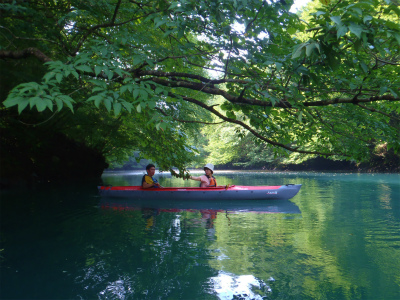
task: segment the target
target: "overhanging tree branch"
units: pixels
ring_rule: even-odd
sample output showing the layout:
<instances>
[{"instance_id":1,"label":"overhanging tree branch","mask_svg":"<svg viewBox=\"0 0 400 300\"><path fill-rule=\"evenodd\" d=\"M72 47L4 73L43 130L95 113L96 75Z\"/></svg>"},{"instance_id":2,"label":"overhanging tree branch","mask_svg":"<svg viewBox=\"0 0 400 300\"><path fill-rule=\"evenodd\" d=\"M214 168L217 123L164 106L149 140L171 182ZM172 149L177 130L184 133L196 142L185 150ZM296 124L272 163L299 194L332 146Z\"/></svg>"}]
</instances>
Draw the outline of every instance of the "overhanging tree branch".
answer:
<instances>
[{"instance_id":1,"label":"overhanging tree branch","mask_svg":"<svg viewBox=\"0 0 400 300\"><path fill-rule=\"evenodd\" d=\"M346 154L340 153L328 153L316 151L312 151L300 150L298 148L294 148L278 142L276 142L263 136L256 131L248 125L241 121L235 119L229 118L225 116L213 108L196 99L191 98L189 97L176 95L172 93L169 93L169 96L174 98L181 99L188 102L193 103L207 110L223 120L230 123L238 125L245 129L259 139L269 144L294 152L305 154L312 154L326 156L332 156L336 155L343 156L347 156Z\"/></svg>"},{"instance_id":2,"label":"overhanging tree branch","mask_svg":"<svg viewBox=\"0 0 400 300\"><path fill-rule=\"evenodd\" d=\"M38 49L33 47L30 47L22 50L11 51L7 50L0 50L0 58L4 59L8 58L13 59L20 59L27 58L33 56L43 62L49 62L53 60Z\"/></svg>"},{"instance_id":3,"label":"overhanging tree branch","mask_svg":"<svg viewBox=\"0 0 400 300\"><path fill-rule=\"evenodd\" d=\"M251 99L232 95L221 89L211 87L207 87L207 84L184 81L173 81L154 77L150 80L159 84L167 87L186 88L199 91L213 95L220 95L233 104L243 104L264 107L293 108L297 108L285 100L274 104L270 101L266 101L255 99ZM312 101L301 103L302 106L309 107L328 106L336 104L346 104L365 103L381 101L400 101L400 97L395 97L391 95L383 95L381 96L377 96L353 99L355 98L337 98L326 100Z\"/></svg>"}]
</instances>

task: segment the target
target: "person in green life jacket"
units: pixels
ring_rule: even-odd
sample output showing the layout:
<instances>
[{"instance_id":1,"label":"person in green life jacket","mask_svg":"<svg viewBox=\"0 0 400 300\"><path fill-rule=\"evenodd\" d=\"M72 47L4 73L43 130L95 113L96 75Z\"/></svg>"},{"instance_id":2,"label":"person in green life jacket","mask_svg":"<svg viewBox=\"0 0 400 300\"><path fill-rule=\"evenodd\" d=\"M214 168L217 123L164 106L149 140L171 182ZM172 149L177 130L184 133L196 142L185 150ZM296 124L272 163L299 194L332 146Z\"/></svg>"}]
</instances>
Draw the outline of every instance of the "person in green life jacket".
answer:
<instances>
[{"instance_id":1,"label":"person in green life jacket","mask_svg":"<svg viewBox=\"0 0 400 300\"><path fill-rule=\"evenodd\" d=\"M147 174L144 175L142 179L142 188L146 189L149 188L162 188L162 187L158 182L157 180L153 178L155 171L156 170L154 165L153 164L149 164L146 166L146 170Z\"/></svg>"},{"instance_id":2,"label":"person in green life jacket","mask_svg":"<svg viewBox=\"0 0 400 300\"><path fill-rule=\"evenodd\" d=\"M215 178L213 175L214 169L214 165L210 163L209 163L204 166L205 175L203 175L199 177L194 177L190 176L189 179L195 180L197 181L201 181L200 187L216 187L217 185L217 183Z\"/></svg>"}]
</instances>

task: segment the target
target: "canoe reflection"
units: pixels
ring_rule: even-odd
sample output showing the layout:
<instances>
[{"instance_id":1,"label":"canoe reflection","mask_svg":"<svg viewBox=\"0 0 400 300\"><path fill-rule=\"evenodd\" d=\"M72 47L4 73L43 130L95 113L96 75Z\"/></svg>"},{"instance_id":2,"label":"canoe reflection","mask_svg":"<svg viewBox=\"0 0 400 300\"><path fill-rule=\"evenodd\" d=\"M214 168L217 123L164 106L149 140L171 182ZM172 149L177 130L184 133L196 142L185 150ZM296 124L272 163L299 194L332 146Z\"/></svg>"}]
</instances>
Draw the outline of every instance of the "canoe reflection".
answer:
<instances>
[{"instance_id":1,"label":"canoe reflection","mask_svg":"<svg viewBox=\"0 0 400 300\"><path fill-rule=\"evenodd\" d=\"M100 206L102 209L123 210L141 210L147 208L157 209L161 212L206 211L213 213L219 212L234 213L272 213L295 214L300 214L301 212L298 206L289 200L247 200L243 201L239 200L225 201L198 201L194 202L192 201L156 200L146 200L105 198L101 198L100 202Z\"/></svg>"}]
</instances>

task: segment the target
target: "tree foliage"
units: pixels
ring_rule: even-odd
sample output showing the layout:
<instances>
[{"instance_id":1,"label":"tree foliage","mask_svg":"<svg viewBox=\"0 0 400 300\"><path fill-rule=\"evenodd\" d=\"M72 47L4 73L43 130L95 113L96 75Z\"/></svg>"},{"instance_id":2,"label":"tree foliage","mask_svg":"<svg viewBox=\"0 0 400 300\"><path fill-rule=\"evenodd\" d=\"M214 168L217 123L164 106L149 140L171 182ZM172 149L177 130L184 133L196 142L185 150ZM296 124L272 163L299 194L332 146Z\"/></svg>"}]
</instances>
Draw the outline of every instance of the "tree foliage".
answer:
<instances>
[{"instance_id":1,"label":"tree foliage","mask_svg":"<svg viewBox=\"0 0 400 300\"><path fill-rule=\"evenodd\" d=\"M48 111L58 114L67 109L74 111L83 106L89 114L104 110L127 127L136 125L135 120L130 119L129 113L147 118L155 129L149 136L155 136L186 130L194 130L204 123L223 122L239 127L235 134L239 138L249 133L272 148L277 155L295 152L306 155L362 160L369 156L373 145L386 143L387 147L399 151L400 82L398 78L400 59L400 10L394 0L331 1L326 5L319 4L304 17L288 12L293 1L231 0L214 1L200 0L141 0L73 1L4 1L0 7L2 15L0 57L8 63L30 59L46 71L42 78L34 80L20 80L16 86L12 86L4 105L8 107L17 107L19 114L29 109L44 113ZM166 134L158 152L170 152L157 158L164 160L163 167L176 165L181 169L188 158L183 140L170 150L167 146L174 143ZM138 128L145 128L149 124L141 121Z\"/></svg>"}]
</instances>

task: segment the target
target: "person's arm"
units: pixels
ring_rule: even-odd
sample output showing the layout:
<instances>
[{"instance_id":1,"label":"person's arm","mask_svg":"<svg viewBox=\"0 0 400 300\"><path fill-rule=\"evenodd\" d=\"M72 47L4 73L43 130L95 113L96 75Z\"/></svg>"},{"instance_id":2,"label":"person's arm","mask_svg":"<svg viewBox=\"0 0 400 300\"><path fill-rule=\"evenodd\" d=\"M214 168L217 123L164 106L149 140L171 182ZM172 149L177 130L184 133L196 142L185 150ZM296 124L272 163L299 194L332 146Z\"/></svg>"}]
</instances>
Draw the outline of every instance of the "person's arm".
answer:
<instances>
[{"instance_id":1,"label":"person's arm","mask_svg":"<svg viewBox=\"0 0 400 300\"><path fill-rule=\"evenodd\" d=\"M194 177L190 176L189 179L190 179L203 182L205 183L209 183L209 182L206 176L202 175L204 176L196 177Z\"/></svg>"},{"instance_id":2,"label":"person's arm","mask_svg":"<svg viewBox=\"0 0 400 300\"><path fill-rule=\"evenodd\" d=\"M189 179L199 181L201 181L201 177L196 177L190 176Z\"/></svg>"},{"instance_id":3,"label":"person's arm","mask_svg":"<svg viewBox=\"0 0 400 300\"><path fill-rule=\"evenodd\" d=\"M150 188L155 186L160 187L159 184L151 183L147 183L145 180L142 184L142 188L147 189L145 188Z\"/></svg>"},{"instance_id":4,"label":"person's arm","mask_svg":"<svg viewBox=\"0 0 400 300\"><path fill-rule=\"evenodd\" d=\"M149 188L153 187L157 187L161 188L162 187L159 183L155 183L150 176L146 175L143 182L142 183L142 188L146 189Z\"/></svg>"}]
</instances>

